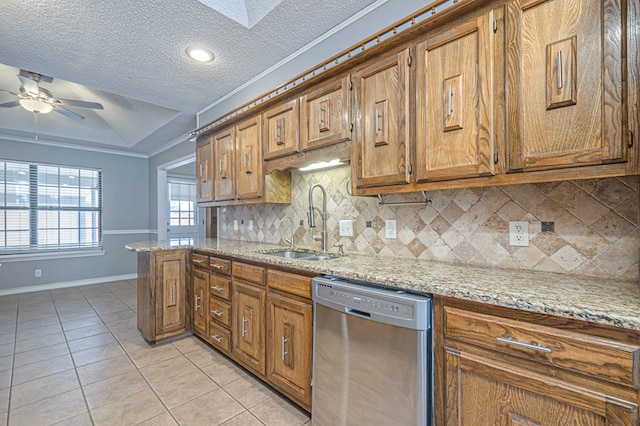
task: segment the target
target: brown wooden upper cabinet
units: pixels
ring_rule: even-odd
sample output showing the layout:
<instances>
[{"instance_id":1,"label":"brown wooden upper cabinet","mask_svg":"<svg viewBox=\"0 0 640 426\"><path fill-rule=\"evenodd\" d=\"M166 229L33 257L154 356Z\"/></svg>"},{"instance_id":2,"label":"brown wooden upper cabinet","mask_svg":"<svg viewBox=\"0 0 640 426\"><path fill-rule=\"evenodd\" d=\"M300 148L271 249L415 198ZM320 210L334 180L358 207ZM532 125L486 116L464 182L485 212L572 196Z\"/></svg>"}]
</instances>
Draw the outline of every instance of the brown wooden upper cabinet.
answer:
<instances>
[{"instance_id":1,"label":"brown wooden upper cabinet","mask_svg":"<svg viewBox=\"0 0 640 426\"><path fill-rule=\"evenodd\" d=\"M218 133L213 136L213 145L215 165L214 180L215 186L214 201L232 200L234 198L235 184L235 178L234 174L235 164L235 152L234 148L235 144L235 128L231 127Z\"/></svg>"},{"instance_id":2,"label":"brown wooden upper cabinet","mask_svg":"<svg viewBox=\"0 0 640 426\"><path fill-rule=\"evenodd\" d=\"M261 198L264 190L264 177L262 171L261 115L257 115L240 123L236 127L237 151L237 199L241 200Z\"/></svg>"},{"instance_id":3,"label":"brown wooden upper cabinet","mask_svg":"<svg viewBox=\"0 0 640 426\"><path fill-rule=\"evenodd\" d=\"M263 114L263 147L264 159L266 160L291 154L298 152L300 148L299 139L299 97L288 102L277 105L267 110Z\"/></svg>"},{"instance_id":4,"label":"brown wooden upper cabinet","mask_svg":"<svg viewBox=\"0 0 640 426\"><path fill-rule=\"evenodd\" d=\"M491 119L493 106L492 97L493 33L490 29L491 16L487 14L447 28L419 43L416 48L416 181L445 180L494 175L494 137Z\"/></svg>"},{"instance_id":5,"label":"brown wooden upper cabinet","mask_svg":"<svg viewBox=\"0 0 640 426\"><path fill-rule=\"evenodd\" d=\"M213 170L212 166L213 162L213 155L211 142L212 138L208 138L197 142L196 148L196 164L197 186L197 194L196 198L198 202L213 201Z\"/></svg>"},{"instance_id":6,"label":"brown wooden upper cabinet","mask_svg":"<svg viewBox=\"0 0 640 426\"><path fill-rule=\"evenodd\" d=\"M301 149L304 151L346 141L351 139L350 121L351 117L350 98L350 78L348 75L341 78L322 85L305 93L301 98L300 113L300 137Z\"/></svg>"},{"instance_id":7,"label":"brown wooden upper cabinet","mask_svg":"<svg viewBox=\"0 0 640 426\"><path fill-rule=\"evenodd\" d=\"M518 0L507 4L505 15L506 48L508 171L540 170L627 161L627 134L626 65L627 11L620 8L628 3L616 0L590 1L557 0Z\"/></svg>"},{"instance_id":8,"label":"brown wooden upper cabinet","mask_svg":"<svg viewBox=\"0 0 640 426\"><path fill-rule=\"evenodd\" d=\"M357 188L385 185L405 184L409 182L410 172L409 121L409 66L410 56L409 47L366 64L354 73L354 106L355 114L353 160L352 170L355 166L355 182Z\"/></svg>"}]
</instances>

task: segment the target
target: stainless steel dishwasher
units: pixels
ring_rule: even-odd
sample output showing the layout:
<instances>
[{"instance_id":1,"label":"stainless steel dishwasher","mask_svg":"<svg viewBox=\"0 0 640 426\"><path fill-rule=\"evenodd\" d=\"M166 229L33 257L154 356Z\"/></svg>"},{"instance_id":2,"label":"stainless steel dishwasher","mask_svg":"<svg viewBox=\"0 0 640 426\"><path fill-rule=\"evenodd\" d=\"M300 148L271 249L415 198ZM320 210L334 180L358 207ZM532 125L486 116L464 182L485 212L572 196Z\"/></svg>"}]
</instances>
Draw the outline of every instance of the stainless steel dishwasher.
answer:
<instances>
[{"instance_id":1,"label":"stainless steel dishwasher","mask_svg":"<svg viewBox=\"0 0 640 426\"><path fill-rule=\"evenodd\" d=\"M330 276L314 278L312 282L314 307L314 340L313 361L312 424L318 426L353 425L430 425L432 421L431 370L431 299L427 296L369 286L365 283Z\"/></svg>"}]
</instances>

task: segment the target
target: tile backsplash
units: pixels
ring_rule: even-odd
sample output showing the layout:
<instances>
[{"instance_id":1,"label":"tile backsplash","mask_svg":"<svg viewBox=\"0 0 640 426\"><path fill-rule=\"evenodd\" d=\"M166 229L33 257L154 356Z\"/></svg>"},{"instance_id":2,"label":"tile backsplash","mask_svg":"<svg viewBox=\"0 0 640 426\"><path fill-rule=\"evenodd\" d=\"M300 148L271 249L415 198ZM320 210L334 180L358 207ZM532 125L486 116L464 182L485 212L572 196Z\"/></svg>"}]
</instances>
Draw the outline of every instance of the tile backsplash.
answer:
<instances>
[{"instance_id":1,"label":"tile backsplash","mask_svg":"<svg viewBox=\"0 0 640 426\"><path fill-rule=\"evenodd\" d=\"M280 222L285 215L293 218L296 246L319 249L321 243L313 240L307 221L309 187L315 183L321 183L327 191L327 212L328 248L334 252L336 242L342 243L346 252L375 253L393 256L410 257L448 262L556 272L599 277L613 277L628 280L637 280L639 276L640 240L639 219L640 213L639 176L630 177L435 191L426 193L430 204L396 206L380 205L378 198L350 196L350 166L344 166L324 171L306 172L292 171L292 205L254 205L227 207L218 214L219 235L224 238L249 241L258 241L285 245L291 231L290 221ZM524 247L509 246L509 221L529 221L530 246ZM385 202L423 200L421 194L396 194L384 196ZM339 237L339 222L343 219L353 220L353 237ZM384 226L387 219L396 219L397 239L386 239ZM554 232L542 232L541 222L554 222ZM314 205L321 208L321 191L315 190ZM321 218L316 214L317 232L321 229ZM234 230L233 221L238 220L238 231ZM249 220L254 224L250 231Z\"/></svg>"}]
</instances>

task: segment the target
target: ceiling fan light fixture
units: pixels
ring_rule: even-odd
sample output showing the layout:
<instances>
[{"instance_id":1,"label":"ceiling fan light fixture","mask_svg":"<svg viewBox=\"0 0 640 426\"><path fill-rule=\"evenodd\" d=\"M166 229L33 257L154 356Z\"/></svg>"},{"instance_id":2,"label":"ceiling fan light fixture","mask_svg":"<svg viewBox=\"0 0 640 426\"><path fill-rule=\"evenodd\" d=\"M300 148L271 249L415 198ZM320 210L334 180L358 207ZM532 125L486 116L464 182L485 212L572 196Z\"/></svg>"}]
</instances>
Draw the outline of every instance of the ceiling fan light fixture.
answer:
<instances>
[{"instance_id":1,"label":"ceiling fan light fixture","mask_svg":"<svg viewBox=\"0 0 640 426\"><path fill-rule=\"evenodd\" d=\"M20 99L19 102L22 107L28 111L38 113L45 114L51 112L53 108L53 106L41 100L37 99L28 98L26 99Z\"/></svg>"},{"instance_id":2,"label":"ceiling fan light fixture","mask_svg":"<svg viewBox=\"0 0 640 426\"><path fill-rule=\"evenodd\" d=\"M198 47L187 47L186 52L187 56L196 61L204 63L212 61L214 58L214 54L209 50L204 48Z\"/></svg>"}]
</instances>

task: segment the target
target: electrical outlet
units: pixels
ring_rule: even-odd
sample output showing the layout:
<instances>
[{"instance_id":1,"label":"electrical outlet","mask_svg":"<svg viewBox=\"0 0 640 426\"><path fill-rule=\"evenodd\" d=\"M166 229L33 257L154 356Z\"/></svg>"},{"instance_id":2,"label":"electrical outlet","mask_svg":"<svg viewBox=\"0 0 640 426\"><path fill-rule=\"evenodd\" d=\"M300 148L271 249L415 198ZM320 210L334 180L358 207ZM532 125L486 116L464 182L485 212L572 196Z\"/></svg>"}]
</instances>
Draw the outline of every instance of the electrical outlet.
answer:
<instances>
[{"instance_id":1,"label":"electrical outlet","mask_svg":"<svg viewBox=\"0 0 640 426\"><path fill-rule=\"evenodd\" d=\"M234 220L233 223L233 230L238 232L239 228L238 220Z\"/></svg>"},{"instance_id":2,"label":"electrical outlet","mask_svg":"<svg viewBox=\"0 0 640 426\"><path fill-rule=\"evenodd\" d=\"M509 221L509 244L512 246L529 246L529 223L526 221Z\"/></svg>"},{"instance_id":3,"label":"electrical outlet","mask_svg":"<svg viewBox=\"0 0 640 426\"><path fill-rule=\"evenodd\" d=\"M40 278L42 276L42 272L41 269L35 269L35 276L36 278Z\"/></svg>"},{"instance_id":4,"label":"electrical outlet","mask_svg":"<svg viewBox=\"0 0 640 426\"><path fill-rule=\"evenodd\" d=\"M248 222L248 223L247 227L248 231L252 231L253 229L253 220L249 219Z\"/></svg>"},{"instance_id":5,"label":"electrical outlet","mask_svg":"<svg viewBox=\"0 0 640 426\"><path fill-rule=\"evenodd\" d=\"M396 226L396 220L385 220L385 238L390 239L396 239L397 235Z\"/></svg>"},{"instance_id":6,"label":"electrical outlet","mask_svg":"<svg viewBox=\"0 0 640 426\"><path fill-rule=\"evenodd\" d=\"M340 220L339 225L339 232L340 236L348 237L352 237L353 235L353 224L352 220Z\"/></svg>"}]
</instances>

